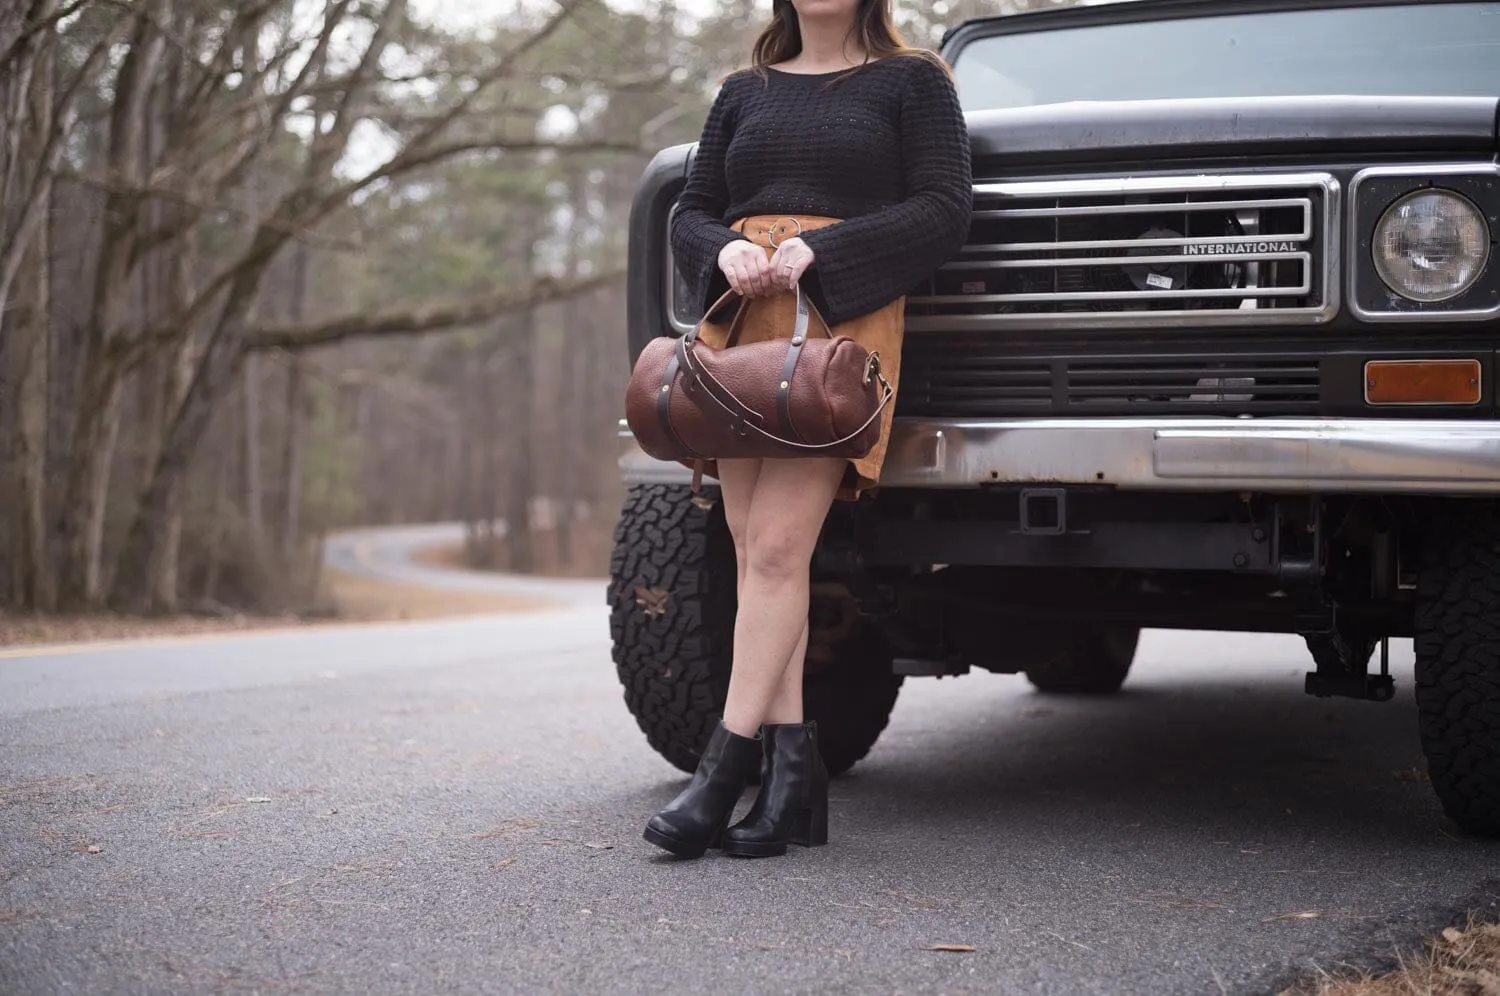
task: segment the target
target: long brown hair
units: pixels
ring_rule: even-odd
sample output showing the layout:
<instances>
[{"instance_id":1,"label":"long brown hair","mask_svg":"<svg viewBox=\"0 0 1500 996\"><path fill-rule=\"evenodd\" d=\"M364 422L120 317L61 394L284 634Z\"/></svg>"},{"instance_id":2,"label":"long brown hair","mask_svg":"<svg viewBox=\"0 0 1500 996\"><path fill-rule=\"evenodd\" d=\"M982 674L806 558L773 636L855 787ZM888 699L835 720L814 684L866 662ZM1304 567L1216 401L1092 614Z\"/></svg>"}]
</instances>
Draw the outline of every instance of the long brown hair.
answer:
<instances>
[{"instance_id":1,"label":"long brown hair","mask_svg":"<svg viewBox=\"0 0 1500 996\"><path fill-rule=\"evenodd\" d=\"M890 0L859 0L848 38L860 42L870 62L894 56L911 56L924 58L947 70L947 64L934 53L908 45L893 21ZM787 61L801 53L803 46L799 19L791 0L773 0L773 19L754 43L752 65L755 71L763 75L768 67Z\"/></svg>"}]
</instances>

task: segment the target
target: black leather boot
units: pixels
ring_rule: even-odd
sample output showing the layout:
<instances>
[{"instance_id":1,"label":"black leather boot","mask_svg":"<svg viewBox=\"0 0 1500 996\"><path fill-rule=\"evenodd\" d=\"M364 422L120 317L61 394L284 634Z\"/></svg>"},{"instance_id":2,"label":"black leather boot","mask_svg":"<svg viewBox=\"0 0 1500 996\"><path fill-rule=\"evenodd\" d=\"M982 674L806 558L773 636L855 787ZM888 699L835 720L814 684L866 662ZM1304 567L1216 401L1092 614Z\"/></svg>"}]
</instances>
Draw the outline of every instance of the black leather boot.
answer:
<instances>
[{"instance_id":1,"label":"black leather boot","mask_svg":"<svg viewBox=\"0 0 1500 996\"><path fill-rule=\"evenodd\" d=\"M720 722L713 733L690 783L668 806L650 820L643 836L649 842L679 856L694 858L701 856L707 848L716 846L748 781L761 757L760 740L740 736L730 731Z\"/></svg>"},{"instance_id":2,"label":"black leather boot","mask_svg":"<svg viewBox=\"0 0 1500 996\"><path fill-rule=\"evenodd\" d=\"M750 857L776 856L784 854L790 842L804 847L827 844L827 802L828 774L818 750L815 721L801 724L763 725L764 762L760 793L747 816L724 833L721 846L725 854Z\"/></svg>"}]
</instances>

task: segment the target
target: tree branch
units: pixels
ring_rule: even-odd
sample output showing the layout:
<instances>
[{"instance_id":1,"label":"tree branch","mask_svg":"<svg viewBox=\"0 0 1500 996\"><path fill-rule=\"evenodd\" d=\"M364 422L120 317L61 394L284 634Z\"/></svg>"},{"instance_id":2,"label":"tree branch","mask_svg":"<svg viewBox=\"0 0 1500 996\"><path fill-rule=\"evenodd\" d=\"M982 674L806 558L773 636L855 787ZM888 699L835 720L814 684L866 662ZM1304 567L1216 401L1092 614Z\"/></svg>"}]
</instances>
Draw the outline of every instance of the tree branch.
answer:
<instances>
[{"instance_id":1,"label":"tree branch","mask_svg":"<svg viewBox=\"0 0 1500 996\"><path fill-rule=\"evenodd\" d=\"M497 146L495 138L484 141L463 142L431 149L420 157L400 157L360 180L343 185L301 213L285 218L278 214L262 221L251 246L206 283L187 307L181 324L185 327L200 318L226 288L248 269L261 265L295 235L307 231L348 203L349 198L380 180L400 175L468 151L488 150L511 151L552 150L561 153L577 153L607 151L639 151L638 145L630 143L551 143L540 141ZM172 341L178 329L164 329L140 339L142 346Z\"/></svg>"},{"instance_id":2,"label":"tree branch","mask_svg":"<svg viewBox=\"0 0 1500 996\"><path fill-rule=\"evenodd\" d=\"M6 67L19 58L34 38L51 31L56 25L76 13L93 0L74 0L62 8L49 13L45 12L47 4L42 0L38 0L23 17L21 30L17 37L0 57L0 75L9 75Z\"/></svg>"},{"instance_id":3,"label":"tree branch","mask_svg":"<svg viewBox=\"0 0 1500 996\"><path fill-rule=\"evenodd\" d=\"M319 182L327 171L345 154L358 118L359 105L376 76L376 67L391 43L393 36L405 19L407 0L387 0L386 6L375 26L375 30L334 111L331 125L327 132L321 130L321 121L315 121L304 175L313 182Z\"/></svg>"},{"instance_id":4,"label":"tree branch","mask_svg":"<svg viewBox=\"0 0 1500 996\"><path fill-rule=\"evenodd\" d=\"M337 210L350 199L381 180L392 179L470 152L491 151L505 153L518 153L547 151L570 155L606 152L641 152L640 143L612 141L565 142L531 141L512 141L497 137L469 139L429 147L419 152L398 154L390 162L359 179L342 185L314 204L306 213L298 215L297 222L304 227L310 227Z\"/></svg>"},{"instance_id":5,"label":"tree branch","mask_svg":"<svg viewBox=\"0 0 1500 996\"><path fill-rule=\"evenodd\" d=\"M511 288L465 302L416 308L408 311L371 315L352 315L313 325L267 327L246 331L247 348L260 350L271 349L300 350L353 338L417 334L451 329L484 321L505 313L577 296L614 281L623 275L623 271L613 271L587 278L560 280L546 277L520 288Z\"/></svg>"}]
</instances>

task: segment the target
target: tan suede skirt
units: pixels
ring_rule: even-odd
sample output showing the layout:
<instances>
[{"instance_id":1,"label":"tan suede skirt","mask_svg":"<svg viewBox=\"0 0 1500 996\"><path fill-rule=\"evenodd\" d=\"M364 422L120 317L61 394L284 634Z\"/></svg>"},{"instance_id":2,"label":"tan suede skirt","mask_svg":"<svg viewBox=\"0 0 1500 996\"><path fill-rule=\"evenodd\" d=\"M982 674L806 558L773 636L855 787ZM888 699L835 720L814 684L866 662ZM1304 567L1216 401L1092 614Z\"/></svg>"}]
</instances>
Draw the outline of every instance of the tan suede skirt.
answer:
<instances>
[{"instance_id":1,"label":"tan suede skirt","mask_svg":"<svg viewBox=\"0 0 1500 996\"><path fill-rule=\"evenodd\" d=\"M879 354L881 370L893 388L898 390L904 325L905 297L894 300L878 310L828 328L830 336L848 336L871 353ZM795 320L796 294L787 292L751 301L737 344L790 337ZM774 247L802 233L837 223L837 219L808 216L757 216L739 220L731 228L766 250L768 256L774 253ZM894 399L883 411L879 439L865 457L851 461L837 495L840 500L856 500L862 492L877 486L888 445L895 405ZM730 316L725 316L721 324L704 322L699 340L712 349L722 349L727 338ZM706 476L717 478L716 463L707 460L702 467Z\"/></svg>"}]
</instances>

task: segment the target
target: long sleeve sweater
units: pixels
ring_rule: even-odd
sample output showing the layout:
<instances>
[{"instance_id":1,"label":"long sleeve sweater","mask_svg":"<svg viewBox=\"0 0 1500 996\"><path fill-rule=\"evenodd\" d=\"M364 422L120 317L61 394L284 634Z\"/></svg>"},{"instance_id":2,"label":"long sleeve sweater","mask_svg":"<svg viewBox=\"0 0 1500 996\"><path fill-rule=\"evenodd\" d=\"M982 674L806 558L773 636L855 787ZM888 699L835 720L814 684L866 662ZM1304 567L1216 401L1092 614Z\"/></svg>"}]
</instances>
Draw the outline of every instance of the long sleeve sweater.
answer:
<instances>
[{"instance_id":1,"label":"long sleeve sweater","mask_svg":"<svg viewBox=\"0 0 1500 996\"><path fill-rule=\"evenodd\" d=\"M675 256L696 297L705 307L728 288L716 262L724 246L739 237L729 226L737 219L759 215L813 215L843 220L803 236L816 258L803 283L827 320L832 325L869 313L908 292L961 248L969 229L973 197L969 138L952 80L942 67L921 56L897 56L880 60L849 74L800 75L775 70L738 72L725 80L710 111L670 234Z\"/></svg>"}]
</instances>

